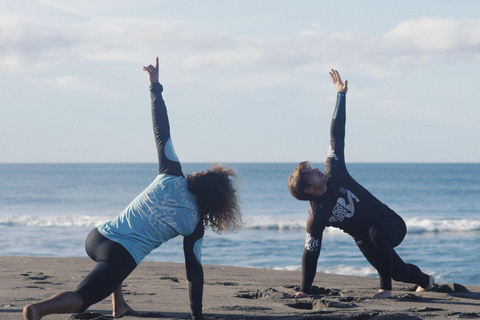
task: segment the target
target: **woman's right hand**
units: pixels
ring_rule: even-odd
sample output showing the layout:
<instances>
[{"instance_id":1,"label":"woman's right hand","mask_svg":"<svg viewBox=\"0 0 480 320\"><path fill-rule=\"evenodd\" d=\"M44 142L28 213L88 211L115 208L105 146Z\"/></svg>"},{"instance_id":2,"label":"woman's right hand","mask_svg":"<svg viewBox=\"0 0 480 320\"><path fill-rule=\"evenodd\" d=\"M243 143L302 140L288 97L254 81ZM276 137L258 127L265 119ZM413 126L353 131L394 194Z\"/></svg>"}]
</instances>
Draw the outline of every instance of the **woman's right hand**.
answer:
<instances>
[{"instance_id":1,"label":"woman's right hand","mask_svg":"<svg viewBox=\"0 0 480 320\"><path fill-rule=\"evenodd\" d=\"M151 84L160 82L159 81L159 60L157 56L156 61L156 65L154 66L150 64L150 65L146 67L144 65L143 70L148 72L149 74L150 85Z\"/></svg>"}]
</instances>

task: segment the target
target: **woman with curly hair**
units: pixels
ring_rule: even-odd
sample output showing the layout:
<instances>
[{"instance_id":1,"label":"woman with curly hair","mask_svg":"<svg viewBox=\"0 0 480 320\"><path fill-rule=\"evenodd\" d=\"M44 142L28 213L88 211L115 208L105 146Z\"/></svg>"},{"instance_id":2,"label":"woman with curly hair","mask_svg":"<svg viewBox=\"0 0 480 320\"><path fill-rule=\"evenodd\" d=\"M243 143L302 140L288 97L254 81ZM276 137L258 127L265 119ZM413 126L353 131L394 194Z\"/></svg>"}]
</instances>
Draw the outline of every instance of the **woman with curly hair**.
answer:
<instances>
[{"instance_id":1,"label":"woman with curly hair","mask_svg":"<svg viewBox=\"0 0 480 320\"><path fill-rule=\"evenodd\" d=\"M237 178L234 171L215 164L210 170L185 176L172 145L167 111L162 95L163 88L159 81L158 57L155 66L151 65L143 68L149 74L154 134L157 148L159 163L159 172L154 181L140 194L131 203L120 215L92 230L86 240L86 252L97 264L93 269L73 291L59 293L45 301L25 306L23 313L26 320L37 320L48 314L59 313L79 313L112 294L113 316L118 317L136 313L124 302L121 286L123 281L150 252L165 242L179 235L184 236L183 245L192 319L202 320L203 271L200 259L200 253L205 227L210 226L216 233L235 228L241 221L238 199L233 180Z\"/></svg>"}]
</instances>

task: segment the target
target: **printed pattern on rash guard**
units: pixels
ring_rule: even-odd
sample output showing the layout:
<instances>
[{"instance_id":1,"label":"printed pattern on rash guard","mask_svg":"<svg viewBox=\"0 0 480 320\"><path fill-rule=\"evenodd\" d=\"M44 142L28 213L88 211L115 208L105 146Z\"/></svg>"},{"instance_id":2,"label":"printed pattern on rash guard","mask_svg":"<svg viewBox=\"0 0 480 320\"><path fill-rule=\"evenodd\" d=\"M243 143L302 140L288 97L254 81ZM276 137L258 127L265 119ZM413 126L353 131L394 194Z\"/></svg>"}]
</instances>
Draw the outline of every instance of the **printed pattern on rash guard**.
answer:
<instances>
[{"instance_id":1,"label":"printed pattern on rash guard","mask_svg":"<svg viewBox=\"0 0 480 320\"><path fill-rule=\"evenodd\" d=\"M188 191L186 178L182 177L160 174L146 189L133 200L121 214L112 220L98 227L99 231L106 237L121 244L129 251L138 264L154 249L158 247L163 243L179 235L188 236L193 232L199 222L198 209L193 195Z\"/></svg>"}]
</instances>

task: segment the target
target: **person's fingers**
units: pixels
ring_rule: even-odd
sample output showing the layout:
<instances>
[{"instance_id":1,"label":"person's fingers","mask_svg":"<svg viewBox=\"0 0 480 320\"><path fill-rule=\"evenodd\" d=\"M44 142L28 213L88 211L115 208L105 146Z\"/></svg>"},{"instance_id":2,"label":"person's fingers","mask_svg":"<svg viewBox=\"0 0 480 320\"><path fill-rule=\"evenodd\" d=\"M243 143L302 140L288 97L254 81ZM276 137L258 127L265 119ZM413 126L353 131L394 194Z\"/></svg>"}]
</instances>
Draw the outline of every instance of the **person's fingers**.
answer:
<instances>
[{"instance_id":1,"label":"person's fingers","mask_svg":"<svg viewBox=\"0 0 480 320\"><path fill-rule=\"evenodd\" d=\"M153 71L153 70L156 68L152 66L154 65L150 65L146 67L144 65L143 70L149 72L149 73Z\"/></svg>"},{"instance_id":2,"label":"person's fingers","mask_svg":"<svg viewBox=\"0 0 480 320\"><path fill-rule=\"evenodd\" d=\"M339 83L343 83L342 82L341 78L337 70L335 70L336 78Z\"/></svg>"},{"instance_id":3,"label":"person's fingers","mask_svg":"<svg viewBox=\"0 0 480 320\"><path fill-rule=\"evenodd\" d=\"M158 69L159 65L159 60L157 56L156 59L156 64L155 68Z\"/></svg>"},{"instance_id":4,"label":"person's fingers","mask_svg":"<svg viewBox=\"0 0 480 320\"><path fill-rule=\"evenodd\" d=\"M337 82L341 81L337 70L331 69L330 75L333 83L337 83Z\"/></svg>"}]
</instances>

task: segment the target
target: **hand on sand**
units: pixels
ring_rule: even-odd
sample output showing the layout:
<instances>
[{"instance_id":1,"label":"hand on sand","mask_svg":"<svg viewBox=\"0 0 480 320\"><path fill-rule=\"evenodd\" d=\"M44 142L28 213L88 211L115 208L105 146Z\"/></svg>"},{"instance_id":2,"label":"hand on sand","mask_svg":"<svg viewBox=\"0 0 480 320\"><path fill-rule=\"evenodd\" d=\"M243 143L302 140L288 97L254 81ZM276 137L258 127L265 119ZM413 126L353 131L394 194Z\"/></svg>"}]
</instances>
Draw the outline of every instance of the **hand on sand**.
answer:
<instances>
[{"instance_id":1,"label":"hand on sand","mask_svg":"<svg viewBox=\"0 0 480 320\"><path fill-rule=\"evenodd\" d=\"M300 291L292 295L293 298L295 298L299 299L309 297L309 294L308 294L304 292Z\"/></svg>"},{"instance_id":2,"label":"hand on sand","mask_svg":"<svg viewBox=\"0 0 480 320\"><path fill-rule=\"evenodd\" d=\"M373 296L373 299L382 299L391 298L392 296L391 292L390 290L386 290L380 289L378 293Z\"/></svg>"}]
</instances>

